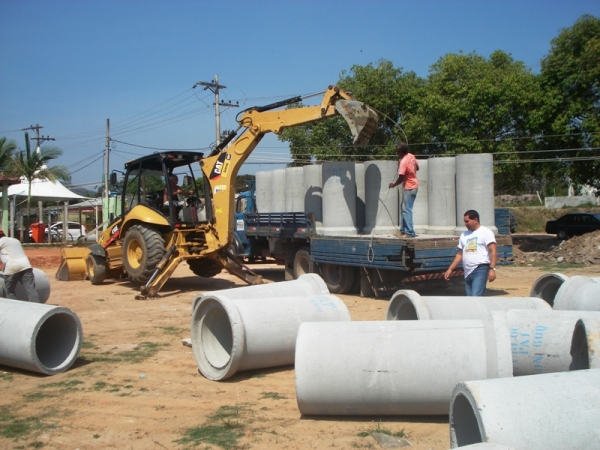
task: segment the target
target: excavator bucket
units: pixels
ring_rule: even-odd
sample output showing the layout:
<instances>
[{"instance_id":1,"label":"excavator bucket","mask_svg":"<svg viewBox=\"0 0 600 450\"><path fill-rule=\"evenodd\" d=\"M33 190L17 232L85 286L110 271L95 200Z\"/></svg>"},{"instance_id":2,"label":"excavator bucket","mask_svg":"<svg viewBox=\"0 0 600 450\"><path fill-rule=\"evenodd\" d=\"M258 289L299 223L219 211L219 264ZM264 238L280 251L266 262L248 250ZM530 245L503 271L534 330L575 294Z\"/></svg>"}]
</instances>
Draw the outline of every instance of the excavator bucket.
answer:
<instances>
[{"instance_id":1,"label":"excavator bucket","mask_svg":"<svg viewBox=\"0 0 600 450\"><path fill-rule=\"evenodd\" d=\"M86 259L90 251L87 247L63 247L61 250L61 259L59 268L55 276L56 279L64 281L85 280L87 276L86 263Z\"/></svg>"},{"instance_id":2,"label":"excavator bucket","mask_svg":"<svg viewBox=\"0 0 600 450\"><path fill-rule=\"evenodd\" d=\"M354 138L354 146L363 147L367 146L374 132L376 131L378 123L378 115L373 109L361 102L348 100L338 100L335 105L336 110L347 122Z\"/></svg>"}]
</instances>

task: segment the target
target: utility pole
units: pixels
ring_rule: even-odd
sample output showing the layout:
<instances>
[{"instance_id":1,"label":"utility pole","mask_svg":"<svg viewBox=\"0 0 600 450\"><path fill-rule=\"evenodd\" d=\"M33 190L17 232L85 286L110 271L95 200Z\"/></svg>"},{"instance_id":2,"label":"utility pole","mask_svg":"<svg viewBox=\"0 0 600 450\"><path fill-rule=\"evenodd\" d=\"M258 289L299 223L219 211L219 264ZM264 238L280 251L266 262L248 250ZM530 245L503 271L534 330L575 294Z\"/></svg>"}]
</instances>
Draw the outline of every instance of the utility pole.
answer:
<instances>
[{"instance_id":1,"label":"utility pole","mask_svg":"<svg viewBox=\"0 0 600 450\"><path fill-rule=\"evenodd\" d=\"M40 130L44 127L37 124L35 126L31 125L30 127L22 129L22 131L26 131L31 130L36 132L36 137L29 138L36 141L36 153L40 153L41 149L40 148L41 144L45 141L52 141L56 140L47 136L40 136ZM43 205L42 201L38 201L38 222L44 222L43 211ZM41 168L45 168L45 166ZM28 220L29 223L29 217Z\"/></svg>"},{"instance_id":2,"label":"utility pole","mask_svg":"<svg viewBox=\"0 0 600 450\"><path fill-rule=\"evenodd\" d=\"M109 166L110 137L110 120L108 117L106 120L106 143L104 159L104 191L103 214L103 223L108 216L109 204L110 181Z\"/></svg>"},{"instance_id":3,"label":"utility pole","mask_svg":"<svg viewBox=\"0 0 600 450\"><path fill-rule=\"evenodd\" d=\"M216 73L213 82L198 82L192 87L194 88L199 85L204 86L204 90L208 89L215 94L215 110L216 132L216 147L221 143L220 118L220 106L235 107L239 107L239 103L233 104L228 102L226 103L219 100L219 93L220 89L224 89L227 87L218 83L218 76Z\"/></svg>"}]
</instances>

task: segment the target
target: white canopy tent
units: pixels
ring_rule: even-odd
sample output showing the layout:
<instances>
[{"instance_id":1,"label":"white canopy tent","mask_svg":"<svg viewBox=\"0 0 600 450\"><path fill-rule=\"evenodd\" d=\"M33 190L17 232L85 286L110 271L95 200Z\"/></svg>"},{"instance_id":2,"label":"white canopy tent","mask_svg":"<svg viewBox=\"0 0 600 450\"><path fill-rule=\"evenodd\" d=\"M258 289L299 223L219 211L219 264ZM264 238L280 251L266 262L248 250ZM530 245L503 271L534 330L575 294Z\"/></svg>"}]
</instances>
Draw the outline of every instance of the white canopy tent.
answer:
<instances>
[{"instance_id":1,"label":"white canopy tent","mask_svg":"<svg viewBox=\"0 0 600 450\"><path fill-rule=\"evenodd\" d=\"M46 179L35 179L31 184L31 199L37 201L66 201L78 199L82 200L87 198L71 191L67 188L57 181L52 182ZM19 184L9 186L8 191L9 198L14 196L23 197L27 197L29 184L25 179Z\"/></svg>"},{"instance_id":2,"label":"white canopy tent","mask_svg":"<svg viewBox=\"0 0 600 450\"><path fill-rule=\"evenodd\" d=\"M66 206L68 201L73 200L83 200L88 198L71 191L67 188L57 181L50 181L46 179L34 179L31 184L31 197L32 201L54 201L58 202L65 201L65 218L66 216ZM29 182L22 178L21 183L8 186L7 193L8 200L11 200L11 208L10 235L14 237L14 226L16 201L17 197L26 199L29 194ZM7 201L3 198L2 204L3 206L3 217L6 217L8 212L6 209Z\"/></svg>"}]
</instances>

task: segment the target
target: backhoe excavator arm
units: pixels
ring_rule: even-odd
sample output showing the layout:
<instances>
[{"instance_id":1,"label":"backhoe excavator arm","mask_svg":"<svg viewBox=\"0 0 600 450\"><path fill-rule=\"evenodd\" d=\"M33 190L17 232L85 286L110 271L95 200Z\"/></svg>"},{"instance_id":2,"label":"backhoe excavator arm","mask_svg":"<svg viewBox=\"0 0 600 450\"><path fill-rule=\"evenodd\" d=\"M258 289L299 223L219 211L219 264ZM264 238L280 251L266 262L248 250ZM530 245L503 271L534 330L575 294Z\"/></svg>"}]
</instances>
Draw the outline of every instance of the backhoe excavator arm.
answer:
<instances>
[{"instance_id":1,"label":"backhoe excavator arm","mask_svg":"<svg viewBox=\"0 0 600 450\"><path fill-rule=\"evenodd\" d=\"M378 119L376 113L366 105L355 100L351 95L336 87L331 86L324 92L321 105L289 109L273 110L282 106L301 101L300 96L287 101L261 107L251 108L243 112L238 120L240 128L246 128L237 139L233 140L230 146L225 149L217 148L215 152L201 162L204 175L210 186L215 219L214 234L218 248L228 248L233 238L233 220L236 178L240 168L267 132L278 134L288 127L303 125L340 114L347 122L354 137L354 145L365 146L376 128Z\"/></svg>"}]
</instances>

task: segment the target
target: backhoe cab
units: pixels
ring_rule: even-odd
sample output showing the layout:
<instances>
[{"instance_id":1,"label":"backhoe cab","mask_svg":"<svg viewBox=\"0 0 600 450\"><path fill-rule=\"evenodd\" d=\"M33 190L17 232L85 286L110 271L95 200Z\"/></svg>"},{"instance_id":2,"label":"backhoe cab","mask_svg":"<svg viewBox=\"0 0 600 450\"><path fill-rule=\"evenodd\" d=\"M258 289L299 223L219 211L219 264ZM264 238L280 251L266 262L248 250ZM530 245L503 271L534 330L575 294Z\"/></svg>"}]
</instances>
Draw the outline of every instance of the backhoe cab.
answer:
<instances>
[{"instance_id":1,"label":"backhoe cab","mask_svg":"<svg viewBox=\"0 0 600 450\"><path fill-rule=\"evenodd\" d=\"M330 86L323 94L321 105L281 110L277 108L304 100L300 97L260 107L254 107L242 112L238 120L239 127L207 157L197 152L169 152L155 153L126 163L122 191L122 213L106 227L98 242L85 249L63 248L61 252L61 264L56 275L57 279L66 280L89 278L93 285L102 283L106 277L127 277L142 284L140 297L155 296L181 262L185 260L196 275L212 278L224 268L251 285L262 282L261 278L248 269L239 259L229 252L233 239L233 221L236 179L239 169L266 133L279 134L284 128L306 124L339 114L347 121L357 146L366 146L377 125L377 114L370 108L339 88ZM116 183L115 173L110 180ZM178 180L169 180L175 174Z\"/></svg>"}]
</instances>

